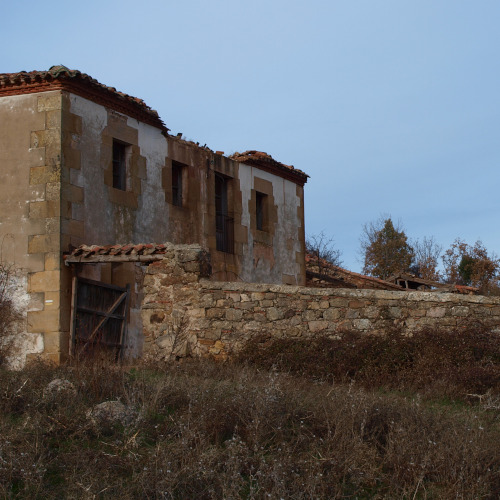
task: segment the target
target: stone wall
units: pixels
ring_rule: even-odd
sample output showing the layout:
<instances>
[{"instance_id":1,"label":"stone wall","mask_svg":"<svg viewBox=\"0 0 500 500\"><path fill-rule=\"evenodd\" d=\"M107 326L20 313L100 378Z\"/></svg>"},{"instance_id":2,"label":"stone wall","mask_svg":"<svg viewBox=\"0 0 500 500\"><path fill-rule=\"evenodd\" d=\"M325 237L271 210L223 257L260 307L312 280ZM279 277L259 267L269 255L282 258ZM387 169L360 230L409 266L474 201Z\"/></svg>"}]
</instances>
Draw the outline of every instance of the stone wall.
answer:
<instances>
[{"instance_id":1,"label":"stone wall","mask_svg":"<svg viewBox=\"0 0 500 500\"><path fill-rule=\"evenodd\" d=\"M307 337L318 335L336 335L339 331L350 330L379 334L394 326L403 328L408 332L424 327L451 328L477 321L495 329L500 329L500 298L429 292L338 289L327 290L283 285L214 282L203 278L206 274L206 257L197 246L179 246L172 250L167 259L151 264L146 272L142 313L145 336L144 354L159 360L190 355L207 356L224 359L241 348L247 340L258 334L264 333L276 336Z\"/></svg>"},{"instance_id":2,"label":"stone wall","mask_svg":"<svg viewBox=\"0 0 500 500\"><path fill-rule=\"evenodd\" d=\"M0 164L0 240L1 246L0 259L3 265L15 271L16 285L14 295L19 312L22 316L15 329L16 352L20 358L13 360L13 366L22 366L26 357L34 356L44 352L45 359L56 362L61 362L61 351L68 348L67 337L61 325L62 319L69 321L69 307L65 310L61 306L60 278L61 274L61 216L61 138L62 104L60 91L0 97Z\"/></svg>"}]
</instances>

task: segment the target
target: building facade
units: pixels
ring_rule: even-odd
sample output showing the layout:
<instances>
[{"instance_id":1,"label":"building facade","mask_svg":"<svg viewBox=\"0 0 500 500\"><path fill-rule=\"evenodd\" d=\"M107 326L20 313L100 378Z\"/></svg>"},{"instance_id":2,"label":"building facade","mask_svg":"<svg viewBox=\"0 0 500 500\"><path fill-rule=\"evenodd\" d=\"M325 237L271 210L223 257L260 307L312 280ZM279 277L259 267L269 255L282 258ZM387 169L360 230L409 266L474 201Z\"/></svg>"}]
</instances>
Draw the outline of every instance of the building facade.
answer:
<instances>
[{"instance_id":1,"label":"building facade","mask_svg":"<svg viewBox=\"0 0 500 500\"><path fill-rule=\"evenodd\" d=\"M47 359L59 362L69 353L72 283L72 270L64 265L63 256L81 245L117 245L147 243L196 243L210 251L213 280L296 284L305 285L304 203L303 188L308 176L301 171L280 163L265 153L250 151L229 157L170 134L158 114L142 101L105 86L83 73L58 66L49 70L0 75L0 220L1 262L14 267L17 273L17 301L24 318L16 328L22 351L27 354L42 354ZM108 264L86 272L104 283L123 283L131 278L120 271L119 264Z\"/></svg>"}]
</instances>

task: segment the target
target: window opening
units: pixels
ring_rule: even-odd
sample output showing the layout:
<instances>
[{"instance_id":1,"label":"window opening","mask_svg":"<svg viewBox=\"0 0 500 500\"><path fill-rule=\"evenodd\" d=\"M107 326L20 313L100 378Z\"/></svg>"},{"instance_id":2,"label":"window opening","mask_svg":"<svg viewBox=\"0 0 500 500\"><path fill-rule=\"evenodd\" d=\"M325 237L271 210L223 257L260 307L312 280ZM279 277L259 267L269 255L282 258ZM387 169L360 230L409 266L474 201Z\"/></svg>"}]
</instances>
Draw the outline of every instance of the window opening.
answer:
<instances>
[{"instance_id":1,"label":"window opening","mask_svg":"<svg viewBox=\"0 0 500 500\"><path fill-rule=\"evenodd\" d=\"M183 165L176 162L172 162L172 203L173 205L181 207L183 204L182 192L183 188L182 181L183 169Z\"/></svg>"},{"instance_id":2,"label":"window opening","mask_svg":"<svg viewBox=\"0 0 500 500\"><path fill-rule=\"evenodd\" d=\"M228 187L229 179L219 174L215 174L215 194L216 216L216 249L223 252L230 253L234 253L234 219L228 214Z\"/></svg>"},{"instance_id":3,"label":"window opening","mask_svg":"<svg viewBox=\"0 0 500 500\"><path fill-rule=\"evenodd\" d=\"M113 166L113 188L122 190L126 190L126 145L115 140L113 140L113 156L112 160Z\"/></svg>"},{"instance_id":4,"label":"window opening","mask_svg":"<svg viewBox=\"0 0 500 500\"><path fill-rule=\"evenodd\" d=\"M266 222L266 203L267 195L260 192L256 192L256 228L261 231L265 231L267 226Z\"/></svg>"}]
</instances>

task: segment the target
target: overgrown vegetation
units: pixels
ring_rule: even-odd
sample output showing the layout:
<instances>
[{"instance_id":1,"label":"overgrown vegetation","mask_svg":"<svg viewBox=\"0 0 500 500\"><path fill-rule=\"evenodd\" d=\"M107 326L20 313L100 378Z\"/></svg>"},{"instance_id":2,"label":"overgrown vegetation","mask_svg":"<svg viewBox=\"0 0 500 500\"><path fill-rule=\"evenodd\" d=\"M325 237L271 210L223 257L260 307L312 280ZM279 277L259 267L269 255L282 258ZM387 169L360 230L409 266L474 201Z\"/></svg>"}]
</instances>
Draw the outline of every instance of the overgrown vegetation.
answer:
<instances>
[{"instance_id":1,"label":"overgrown vegetation","mask_svg":"<svg viewBox=\"0 0 500 500\"><path fill-rule=\"evenodd\" d=\"M354 383L368 389L383 387L393 390L415 392L433 398L451 398L464 401L487 393L500 395L500 336L478 324L471 324L466 327L447 330L422 329L408 336L397 330L381 335L370 335L353 332L340 333L336 338L322 337L310 338L273 338L269 336L260 336L251 341L240 355L240 359L261 368L278 370L318 380L345 384Z\"/></svg>"},{"instance_id":2,"label":"overgrown vegetation","mask_svg":"<svg viewBox=\"0 0 500 500\"><path fill-rule=\"evenodd\" d=\"M9 265L0 262L0 367L6 363L14 348L14 339L12 335L11 327L19 318L19 314L16 309L14 303L13 294L15 270Z\"/></svg>"},{"instance_id":3,"label":"overgrown vegetation","mask_svg":"<svg viewBox=\"0 0 500 500\"><path fill-rule=\"evenodd\" d=\"M500 405L498 400L499 339L477 330L453 340L451 336L432 342L432 332L423 332L412 340L391 333L386 341L373 337L345 337L342 344L329 344L327 339L292 341L261 339L248 347L246 354L250 361L219 364L201 361L130 368L97 364L55 368L35 363L20 372L0 371L0 498L163 498L167 499L368 498L496 498L500 487ZM139 418L128 426L118 425L97 427L89 421L88 413L98 402L120 400L138 412ZM63 392L47 397L43 391L55 377L71 381L78 395ZM412 362L414 375L420 374L415 384L410 381ZM452 371L458 381L450 391ZM485 398L467 396L472 389ZM478 338L474 347L471 342L473 334ZM456 395L454 403L448 395Z\"/></svg>"}]
</instances>

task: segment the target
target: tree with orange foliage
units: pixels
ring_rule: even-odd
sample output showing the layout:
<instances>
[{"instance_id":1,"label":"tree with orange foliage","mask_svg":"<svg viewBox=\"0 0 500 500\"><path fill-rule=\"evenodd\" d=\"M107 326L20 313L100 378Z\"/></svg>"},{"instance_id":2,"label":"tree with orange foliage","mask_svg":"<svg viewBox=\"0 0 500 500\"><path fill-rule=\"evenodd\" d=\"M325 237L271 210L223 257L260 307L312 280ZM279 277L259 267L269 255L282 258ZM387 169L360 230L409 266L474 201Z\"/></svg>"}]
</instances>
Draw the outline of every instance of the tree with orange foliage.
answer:
<instances>
[{"instance_id":1,"label":"tree with orange foliage","mask_svg":"<svg viewBox=\"0 0 500 500\"><path fill-rule=\"evenodd\" d=\"M414 251L408 242L408 239L402 227L398 223L395 227L390 217L386 218L383 216L376 221L366 224L363 228L363 234L361 240L361 245L364 256L364 262L363 273L383 279L387 279L390 276L402 272L409 272L414 258Z\"/></svg>"},{"instance_id":2,"label":"tree with orange foliage","mask_svg":"<svg viewBox=\"0 0 500 500\"><path fill-rule=\"evenodd\" d=\"M484 294L492 294L496 295L500 294L499 280L500 260L495 254L489 255L487 250L479 239L472 247L458 238L455 241L445 253L442 258L445 269L446 282L476 287Z\"/></svg>"}]
</instances>

